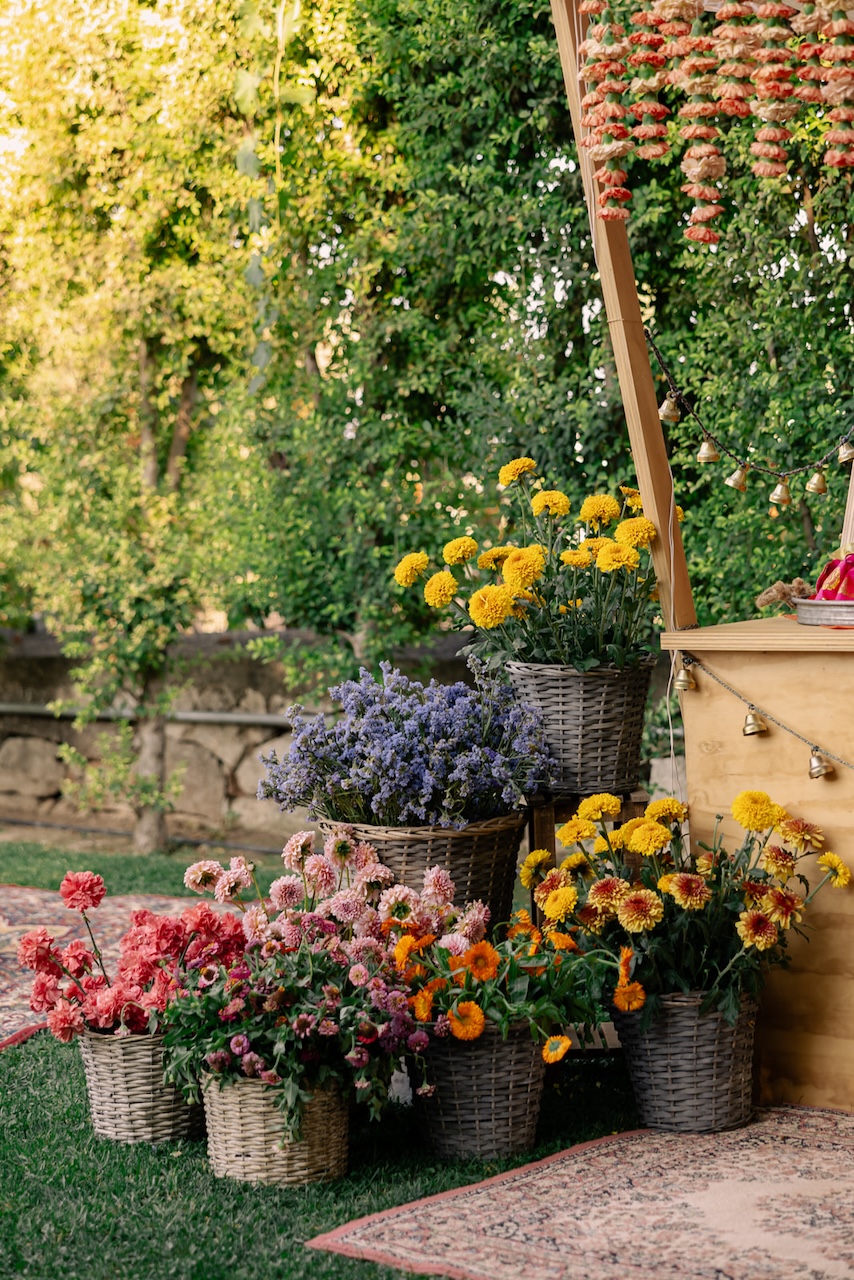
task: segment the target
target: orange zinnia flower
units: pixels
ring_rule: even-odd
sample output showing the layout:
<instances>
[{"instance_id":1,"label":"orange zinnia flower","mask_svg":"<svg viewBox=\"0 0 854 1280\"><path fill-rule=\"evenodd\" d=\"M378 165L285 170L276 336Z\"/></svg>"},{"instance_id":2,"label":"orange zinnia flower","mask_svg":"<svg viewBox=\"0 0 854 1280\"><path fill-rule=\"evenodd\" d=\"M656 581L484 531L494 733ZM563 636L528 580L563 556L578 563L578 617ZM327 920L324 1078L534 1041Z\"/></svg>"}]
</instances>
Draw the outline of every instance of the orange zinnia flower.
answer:
<instances>
[{"instance_id":1,"label":"orange zinnia flower","mask_svg":"<svg viewBox=\"0 0 854 1280\"><path fill-rule=\"evenodd\" d=\"M645 1002L645 991L639 982L633 982L622 986L618 986L614 992L613 1001L616 1008L623 1012L631 1012L640 1009Z\"/></svg>"},{"instance_id":2,"label":"orange zinnia flower","mask_svg":"<svg viewBox=\"0 0 854 1280\"><path fill-rule=\"evenodd\" d=\"M461 1040L473 1040L479 1038L483 1032L486 1020L482 1010L474 1001L464 1001L458 1005L456 1011L451 1010L449 1014L450 1030L452 1035Z\"/></svg>"},{"instance_id":3,"label":"orange zinnia flower","mask_svg":"<svg viewBox=\"0 0 854 1280\"><path fill-rule=\"evenodd\" d=\"M482 941L470 947L461 957L474 978L478 981L484 981L497 976L500 959L499 953L486 941Z\"/></svg>"}]
</instances>

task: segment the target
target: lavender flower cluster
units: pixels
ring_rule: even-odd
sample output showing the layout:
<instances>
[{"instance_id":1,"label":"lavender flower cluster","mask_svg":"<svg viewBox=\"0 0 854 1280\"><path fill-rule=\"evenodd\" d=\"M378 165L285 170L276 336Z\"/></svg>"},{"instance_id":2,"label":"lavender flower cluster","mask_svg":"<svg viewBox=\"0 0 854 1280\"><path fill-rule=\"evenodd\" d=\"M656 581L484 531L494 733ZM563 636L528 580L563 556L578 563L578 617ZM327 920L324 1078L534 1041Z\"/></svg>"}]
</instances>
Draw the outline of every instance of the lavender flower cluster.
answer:
<instances>
[{"instance_id":1,"label":"lavender flower cluster","mask_svg":"<svg viewBox=\"0 0 854 1280\"><path fill-rule=\"evenodd\" d=\"M288 712L295 729L289 754L280 761L274 753L262 759L268 773L259 786L258 797L275 799L283 811L307 806L311 816L342 822L390 826L427 825L454 827L512 812L522 796L550 783L554 767L538 712L518 704L512 691L486 672L485 664L470 659L476 685L430 683L425 686L383 663L379 682L364 668L359 677L329 690L344 712L330 727L322 715L304 720L299 706Z\"/></svg>"}]
</instances>

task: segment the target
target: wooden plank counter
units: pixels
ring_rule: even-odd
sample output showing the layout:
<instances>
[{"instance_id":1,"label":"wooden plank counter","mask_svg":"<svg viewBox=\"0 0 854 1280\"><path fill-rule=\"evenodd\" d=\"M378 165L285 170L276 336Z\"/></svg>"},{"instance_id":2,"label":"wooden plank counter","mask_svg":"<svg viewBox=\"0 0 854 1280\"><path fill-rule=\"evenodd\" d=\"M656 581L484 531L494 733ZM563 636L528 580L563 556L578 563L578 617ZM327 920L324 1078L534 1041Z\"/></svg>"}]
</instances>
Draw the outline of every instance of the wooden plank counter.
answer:
<instances>
[{"instance_id":1,"label":"wooden plank counter","mask_svg":"<svg viewBox=\"0 0 854 1280\"><path fill-rule=\"evenodd\" d=\"M854 888L839 890L826 886L811 905L805 920L811 926L809 943L793 935L790 949L792 969L772 971L763 996L757 1035L760 1101L834 1107L854 1112ZM819 824L825 833L826 846L854 868L854 771L835 762L835 774L814 780L809 777L810 746L770 722L767 734L743 736L746 705L695 666L690 669L698 687L680 695L685 731L687 782L692 840L710 841L718 812L725 815L723 826L731 848L742 832L728 814L733 797L743 789L762 789L794 815ZM686 651L751 702L823 749L854 764L854 630L804 626L787 617L776 617L663 634L662 649ZM806 864L811 885L817 882L818 870L812 858Z\"/></svg>"}]
</instances>

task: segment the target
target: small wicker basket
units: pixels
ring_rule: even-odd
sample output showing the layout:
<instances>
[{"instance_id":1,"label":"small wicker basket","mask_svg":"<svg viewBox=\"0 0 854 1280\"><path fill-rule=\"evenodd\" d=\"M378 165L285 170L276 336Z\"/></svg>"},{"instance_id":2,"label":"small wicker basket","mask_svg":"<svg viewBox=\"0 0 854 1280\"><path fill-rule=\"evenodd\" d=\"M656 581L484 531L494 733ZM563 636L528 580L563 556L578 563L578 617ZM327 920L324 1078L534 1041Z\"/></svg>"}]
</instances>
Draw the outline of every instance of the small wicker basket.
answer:
<instances>
[{"instance_id":1,"label":"small wicker basket","mask_svg":"<svg viewBox=\"0 0 854 1280\"><path fill-rule=\"evenodd\" d=\"M346 1174L348 1155L348 1107L337 1090L316 1088L303 1113L302 1135L298 1141L283 1141L282 1117L271 1096L271 1087L256 1079L245 1078L222 1085L211 1076L204 1080L203 1094L208 1136L208 1153L214 1176L275 1185L297 1185L330 1180Z\"/></svg>"},{"instance_id":2,"label":"small wicker basket","mask_svg":"<svg viewBox=\"0 0 854 1280\"><path fill-rule=\"evenodd\" d=\"M639 1031L640 1013L613 1012L613 1021L621 1043L643 1123L653 1129L684 1132L713 1132L739 1127L749 1122L752 1114L754 1032L758 1006L754 999L743 995L739 1017L732 1027L716 1009L700 1017L699 1011L705 993L663 995L661 1015L646 1032Z\"/></svg>"},{"instance_id":3,"label":"small wicker basket","mask_svg":"<svg viewBox=\"0 0 854 1280\"><path fill-rule=\"evenodd\" d=\"M492 924L508 921L511 916L518 852L527 819L523 812L517 811L512 814L469 824L461 829L433 827L396 828L368 825L353 826L356 839L374 844L381 862L391 869L400 883L419 889L426 869L438 865L447 870L455 884L455 900L459 905L479 898L490 908ZM319 825L326 835L339 825L324 819Z\"/></svg>"},{"instance_id":4,"label":"small wicker basket","mask_svg":"<svg viewBox=\"0 0 854 1280\"><path fill-rule=\"evenodd\" d=\"M427 1061L430 1079L437 1087L431 1098L415 1097L427 1142L441 1158L487 1158L527 1151L534 1143L543 1089L545 1065L539 1044L532 1039L527 1022L511 1028L506 1041L494 1024L488 1023L481 1036L475 1041L438 1040L431 1044Z\"/></svg>"},{"instance_id":5,"label":"small wicker basket","mask_svg":"<svg viewBox=\"0 0 854 1280\"><path fill-rule=\"evenodd\" d=\"M652 656L636 667L621 671L602 667L583 673L566 666L508 662L505 669L520 701L538 709L543 715L547 740L558 761L558 775L554 788L557 793L584 795L605 792L620 794L634 790L638 781L645 706L656 659Z\"/></svg>"},{"instance_id":6,"label":"small wicker basket","mask_svg":"<svg viewBox=\"0 0 854 1280\"><path fill-rule=\"evenodd\" d=\"M125 1036L101 1035L84 1029L79 1040L94 1131L97 1135L126 1143L155 1142L201 1136L202 1108L188 1105L175 1087L163 1082L162 1036L143 1034Z\"/></svg>"}]
</instances>

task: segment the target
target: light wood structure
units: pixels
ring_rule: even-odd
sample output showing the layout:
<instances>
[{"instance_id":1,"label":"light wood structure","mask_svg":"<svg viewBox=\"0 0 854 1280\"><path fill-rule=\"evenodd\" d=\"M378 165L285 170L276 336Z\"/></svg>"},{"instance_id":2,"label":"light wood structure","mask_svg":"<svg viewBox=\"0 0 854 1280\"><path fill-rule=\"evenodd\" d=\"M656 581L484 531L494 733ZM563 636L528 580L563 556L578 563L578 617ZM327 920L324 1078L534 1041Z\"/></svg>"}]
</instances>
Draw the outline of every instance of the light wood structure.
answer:
<instances>
[{"instance_id":1,"label":"light wood structure","mask_svg":"<svg viewBox=\"0 0 854 1280\"><path fill-rule=\"evenodd\" d=\"M740 693L796 732L854 763L854 632L801 625L778 617L699 629L673 499L672 481L643 330L642 317L625 223L597 221L593 212L591 227L630 440L644 509L661 533L653 546L665 622L664 650L688 651ZM811 943L794 938L792 970L774 973L766 986L757 1038L761 1101L833 1106L854 1112L854 893L826 888L810 907ZM742 789L762 789L797 816L819 823L827 834L827 847L854 863L854 771L839 765L831 778L809 779L809 745L772 725L767 735L743 737L745 704L702 673L696 674L697 690L681 695L686 745L687 786L693 839L707 840L718 812L728 813L733 798ZM578 49L584 25L573 0L552 0L552 10L575 137L582 137ZM588 208L595 210L598 191L586 149L578 148ZM854 543L854 482L852 478L841 541Z\"/></svg>"}]
</instances>

